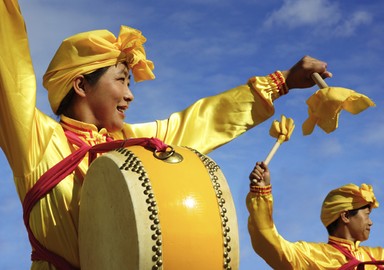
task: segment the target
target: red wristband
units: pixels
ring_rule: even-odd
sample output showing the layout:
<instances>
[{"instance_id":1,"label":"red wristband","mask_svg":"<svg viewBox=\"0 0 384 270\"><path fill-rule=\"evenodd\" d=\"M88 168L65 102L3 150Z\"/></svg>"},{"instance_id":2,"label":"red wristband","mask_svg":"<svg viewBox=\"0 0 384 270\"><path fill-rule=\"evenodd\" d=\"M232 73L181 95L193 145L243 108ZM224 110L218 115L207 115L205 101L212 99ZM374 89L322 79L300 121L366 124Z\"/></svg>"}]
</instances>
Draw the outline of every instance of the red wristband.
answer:
<instances>
[{"instance_id":1,"label":"red wristband","mask_svg":"<svg viewBox=\"0 0 384 270\"><path fill-rule=\"evenodd\" d=\"M263 186L259 186L251 184L250 185L250 192L255 193L260 196L263 195L267 195L271 194L272 185Z\"/></svg>"},{"instance_id":2,"label":"red wristband","mask_svg":"<svg viewBox=\"0 0 384 270\"><path fill-rule=\"evenodd\" d=\"M289 91L289 90L286 84L285 79L281 72L279 71L277 71L269 75L272 80L276 85L279 91L280 96L281 95L284 95L288 93Z\"/></svg>"}]
</instances>

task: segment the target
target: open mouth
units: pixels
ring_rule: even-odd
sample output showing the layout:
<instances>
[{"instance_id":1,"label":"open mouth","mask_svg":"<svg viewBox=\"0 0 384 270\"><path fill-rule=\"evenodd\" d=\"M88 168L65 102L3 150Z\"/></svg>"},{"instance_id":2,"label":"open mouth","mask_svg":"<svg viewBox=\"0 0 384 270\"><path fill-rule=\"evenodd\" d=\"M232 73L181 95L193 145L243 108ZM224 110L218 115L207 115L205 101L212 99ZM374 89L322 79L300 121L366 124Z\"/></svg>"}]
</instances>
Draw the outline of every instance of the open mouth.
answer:
<instances>
[{"instance_id":1,"label":"open mouth","mask_svg":"<svg viewBox=\"0 0 384 270\"><path fill-rule=\"evenodd\" d=\"M127 110L127 106L117 106L117 109L119 112L124 114L125 110Z\"/></svg>"}]
</instances>

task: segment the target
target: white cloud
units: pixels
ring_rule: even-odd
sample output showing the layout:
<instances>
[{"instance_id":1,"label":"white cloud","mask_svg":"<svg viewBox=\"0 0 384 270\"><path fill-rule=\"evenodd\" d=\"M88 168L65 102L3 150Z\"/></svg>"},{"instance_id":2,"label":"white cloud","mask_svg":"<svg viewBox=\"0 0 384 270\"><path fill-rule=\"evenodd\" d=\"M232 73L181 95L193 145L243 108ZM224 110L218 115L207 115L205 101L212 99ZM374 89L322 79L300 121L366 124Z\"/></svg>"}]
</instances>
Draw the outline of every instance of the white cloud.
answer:
<instances>
[{"instance_id":1,"label":"white cloud","mask_svg":"<svg viewBox=\"0 0 384 270\"><path fill-rule=\"evenodd\" d=\"M338 36L350 36L354 34L355 34L357 28L361 25L370 24L372 21L372 16L368 12L362 11L358 11L354 13L349 17L348 17L344 20L338 25L337 26L334 31L334 34Z\"/></svg>"},{"instance_id":2,"label":"white cloud","mask_svg":"<svg viewBox=\"0 0 384 270\"><path fill-rule=\"evenodd\" d=\"M346 37L355 34L358 27L362 25L366 25L371 23L373 19L371 14L366 11L357 11L352 13L348 12L343 13L343 11L337 4L327 0L285 0L283 5L269 16L265 22L265 27L282 26L292 29L302 27L311 27L313 32L317 34L322 33L325 35L332 36Z\"/></svg>"},{"instance_id":3,"label":"white cloud","mask_svg":"<svg viewBox=\"0 0 384 270\"><path fill-rule=\"evenodd\" d=\"M265 25L269 27L273 25L282 25L290 27L288 28L293 28L311 25L317 26L318 25L329 25L333 24L338 21L340 17L340 13L337 5L330 2L326 0L285 0L283 6L278 10L273 12L270 17L266 20Z\"/></svg>"}]
</instances>

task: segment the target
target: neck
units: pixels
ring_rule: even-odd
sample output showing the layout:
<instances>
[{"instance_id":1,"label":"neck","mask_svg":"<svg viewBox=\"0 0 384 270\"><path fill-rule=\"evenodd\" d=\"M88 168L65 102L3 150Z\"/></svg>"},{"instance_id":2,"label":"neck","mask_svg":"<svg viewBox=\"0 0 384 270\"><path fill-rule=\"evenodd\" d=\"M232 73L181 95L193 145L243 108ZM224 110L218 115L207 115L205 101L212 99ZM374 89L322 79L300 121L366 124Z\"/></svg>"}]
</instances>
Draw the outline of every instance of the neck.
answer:
<instances>
[{"instance_id":1,"label":"neck","mask_svg":"<svg viewBox=\"0 0 384 270\"><path fill-rule=\"evenodd\" d=\"M67 108L63 113L66 117L85 123L92 124L96 126L100 131L100 127L97 124L93 116L93 115L86 106L82 106L81 104L73 103L72 106Z\"/></svg>"},{"instance_id":2,"label":"neck","mask_svg":"<svg viewBox=\"0 0 384 270\"><path fill-rule=\"evenodd\" d=\"M350 232L347 226L338 226L334 233L333 232L332 236L343 239L348 240L354 243L356 243L358 240L353 237Z\"/></svg>"}]
</instances>

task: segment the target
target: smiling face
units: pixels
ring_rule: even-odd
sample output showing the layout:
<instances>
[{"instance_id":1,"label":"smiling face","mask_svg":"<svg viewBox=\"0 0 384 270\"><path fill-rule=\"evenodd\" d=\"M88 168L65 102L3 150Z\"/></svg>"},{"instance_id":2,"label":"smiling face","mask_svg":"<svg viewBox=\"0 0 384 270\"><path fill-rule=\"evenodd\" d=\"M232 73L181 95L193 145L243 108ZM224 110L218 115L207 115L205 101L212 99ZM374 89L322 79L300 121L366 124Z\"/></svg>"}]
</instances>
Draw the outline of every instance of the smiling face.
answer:
<instances>
[{"instance_id":1,"label":"smiling face","mask_svg":"<svg viewBox=\"0 0 384 270\"><path fill-rule=\"evenodd\" d=\"M370 234L370 230L373 223L370 218L371 209L368 207L360 209L359 209L355 215L348 217L349 221L348 225L347 225L351 239L349 240L356 241L364 241L368 239Z\"/></svg>"},{"instance_id":2,"label":"smiling face","mask_svg":"<svg viewBox=\"0 0 384 270\"><path fill-rule=\"evenodd\" d=\"M133 99L133 95L129 88L130 78L128 69L125 64L120 63L115 66L111 66L100 78L96 83L91 85L84 79L84 87L88 111L86 122L96 125L98 129L105 128L110 132L121 130L123 126L125 116L125 112L128 108L130 103Z\"/></svg>"}]
</instances>

